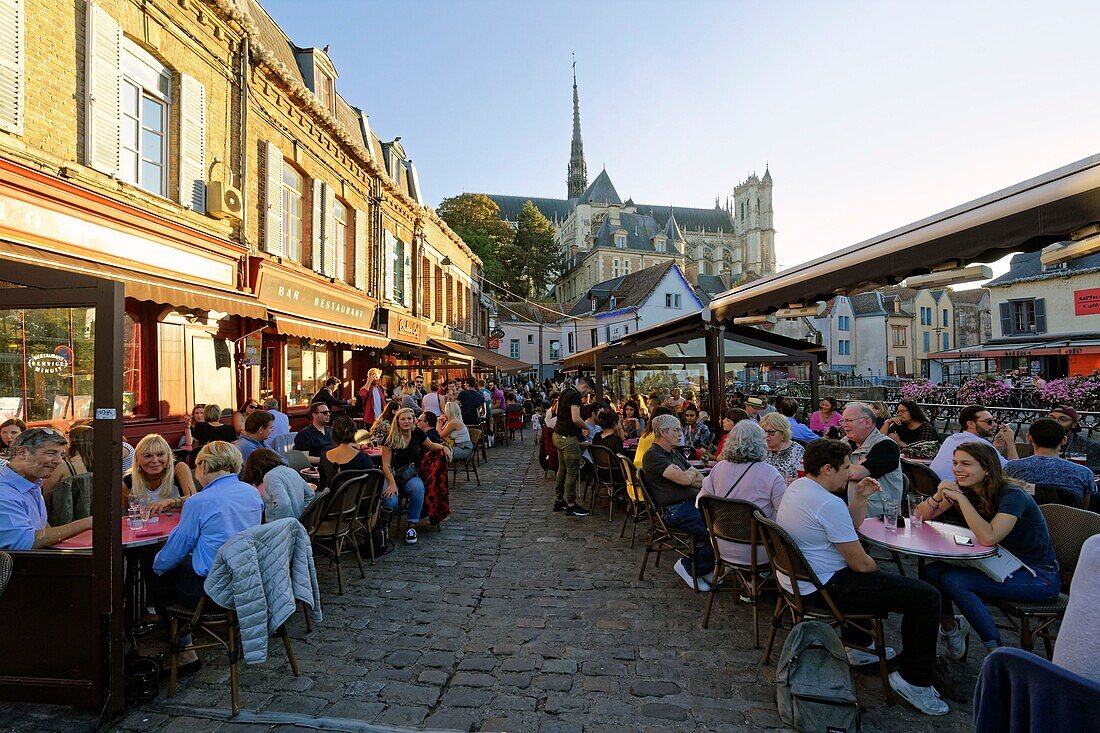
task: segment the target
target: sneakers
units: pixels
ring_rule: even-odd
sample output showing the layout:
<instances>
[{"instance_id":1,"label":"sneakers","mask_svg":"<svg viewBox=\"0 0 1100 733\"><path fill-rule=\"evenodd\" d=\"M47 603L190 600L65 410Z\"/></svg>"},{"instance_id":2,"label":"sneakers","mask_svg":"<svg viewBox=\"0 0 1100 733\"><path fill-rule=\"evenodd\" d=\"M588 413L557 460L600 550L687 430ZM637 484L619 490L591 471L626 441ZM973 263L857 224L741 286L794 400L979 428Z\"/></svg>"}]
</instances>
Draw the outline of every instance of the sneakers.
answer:
<instances>
[{"instance_id":1,"label":"sneakers","mask_svg":"<svg viewBox=\"0 0 1100 733\"><path fill-rule=\"evenodd\" d=\"M487 437L487 441L488 447L493 447L494 445L495 440L495 436L491 434Z\"/></svg>"},{"instance_id":2,"label":"sneakers","mask_svg":"<svg viewBox=\"0 0 1100 733\"><path fill-rule=\"evenodd\" d=\"M873 651L869 652L850 648L846 648L846 652L850 665L856 667L879 663L879 656L874 652L875 646L873 643L869 648ZM886 657L887 661L892 660L896 655L896 651L891 647L886 647Z\"/></svg>"},{"instance_id":3,"label":"sneakers","mask_svg":"<svg viewBox=\"0 0 1100 733\"><path fill-rule=\"evenodd\" d=\"M709 592L710 588L710 584L703 578L694 578L688 570L685 563L684 559L680 558L674 565L674 570L686 584L694 590L697 582L699 592Z\"/></svg>"},{"instance_id":4,"label":"sneakers","mask_svg":"<svg viewBox=\"0 0 1100 733\"><path fill-rule=\"evenodd\" d=\"M584 517L590 515L590 511L578 504L574 504L572 505L567 505L564 510L565 514L568 516Z\"/></svg>"},{"instance_id":5,"label":"sneakers","mask_svg":"<svg viewBox=\"0 0 1100 733\"><path fill-rule=\"evenodd\" d=\"M562 500L555 500L553 507L553 512L561 512L565 510L567 506L566 502Z\"/></svg>"},{"instance_id":6,"label":"sneakers","mask_svg":"<svg viewBox=\"0 0 1100 733\"><path fill-rule=\"evenodd\" d=\"M888 681L891 687L896 693L920 711L926 714L935 716L944 715L949 712L949 707L941 698L938 692L932 687L917 687L904 680L897 671L889 675Z\"/></svg>"},{"instance_id":7,"label":"sneakers","mask_svg":"<svg viewBox=\"0 0 1100 733\"><path fill-rule=\"evenodd\" d=\"M946 632L941 628L939 632L939 638L944 640L946 647L945 656L954 661L966 659L969 643L970 625L962 615L955 615L956 628Z\"/></svg>"},{"instance_id":8,"label":"sneakers","mask_svg":"<svg viewBox=\"0 0 1100 733\"><path fill-rule=\"evenodd\" d=\"M405 544L416 544L418 541L418 536L416 530L412 528L409 528L406 533L405 538Z\"/></svg>"}]
</instances>

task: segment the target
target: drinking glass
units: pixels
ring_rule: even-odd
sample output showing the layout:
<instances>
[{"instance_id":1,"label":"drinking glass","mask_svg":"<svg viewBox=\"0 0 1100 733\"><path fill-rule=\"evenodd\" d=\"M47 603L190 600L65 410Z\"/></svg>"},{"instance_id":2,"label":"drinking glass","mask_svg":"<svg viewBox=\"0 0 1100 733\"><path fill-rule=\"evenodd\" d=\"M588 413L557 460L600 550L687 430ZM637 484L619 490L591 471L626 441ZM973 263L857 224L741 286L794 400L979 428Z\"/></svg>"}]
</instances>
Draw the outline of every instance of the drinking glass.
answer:
<instances>
[{"instance_id":1,"label":"drinking glass","mask_svg":"<svg viewBox=\"0 0 1100 733\"><path fill-rule=\"evenodd\" d=\"M922 527L923 519L918 510L919 505L924 501L925 497L913 494L908 496L908 508L911 527L916 528Z\"/></svg>"},{"instance_id":2,"label":"drinking glass","mask_svg":"<svg viewBox=\"0 0 1100 733\"><path fill-rule=\"evenodd\" d=\"M884 522L886 531L891 531L896 532L898 528L898 502L887 499L884 503Z\"/></svg>"},{"instance_id":3,"label":"drinking glass","mask_svg":"<svg viewBox=\"0 0 1100 733\"><path fill-rule=\"evenodd\" d=\"M139 530L143 528L143 522L140 508L137 503L132 503L128 509L127 520L129 529L134 530Z\"/></svg>"}]
</instances>

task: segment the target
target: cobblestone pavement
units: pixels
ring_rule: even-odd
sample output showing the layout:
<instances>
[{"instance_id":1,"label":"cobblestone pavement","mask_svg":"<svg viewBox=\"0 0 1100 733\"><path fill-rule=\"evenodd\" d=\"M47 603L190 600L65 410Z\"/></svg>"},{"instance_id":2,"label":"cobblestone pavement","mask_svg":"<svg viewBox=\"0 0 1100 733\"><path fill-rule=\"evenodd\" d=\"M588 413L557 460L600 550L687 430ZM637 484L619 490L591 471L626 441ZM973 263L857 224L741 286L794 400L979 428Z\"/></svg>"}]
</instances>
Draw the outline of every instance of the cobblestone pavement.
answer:
<instances>
[{"instance_id":1,"label":"cobblestone pavement","mask_svg":"<svg viewBox=\"0 0 1100 733\"><path fill-rule=\"evenodd\" d=\"M482 470L482 487L462 481L452 492L452 515L440 533L425 531L416 547L400 545L361 580L351 561L347 594L337 596L335 574L320 563L325 621L307 635L300 614L289 624L303 676L294 678L277 641L266 664L241 667L242 706L252 723L223 723L229 706L228 669L223 655L207 652L202 673L182 683L173 701L160 700L125 715L116 725L123 731L292 730L322 727L339 730L390 730L397 729L563 733L699 731L752 731L783 728L774 708L774 665L763 666L750 638L748 609L733 606L728 592L717 599L709 630L699 626L703 600L676 578L669 558L637 580L642 549L631 549L605 514L575 519L550 512L553 486L538 467L529 433L526 444L490 449L490 465ZM930 719L902 702L887 708L876 673L856 674L866 731L940 731L970 731L970 704L953 703L949 717ZM72 712L26 705L0 710L0 731L74 730L88 721ZM968 696L978 671L978 653L956 672L956 680ZM888 633L896 646L899 642L896 619Z\"/></svg>"}]
</instances>

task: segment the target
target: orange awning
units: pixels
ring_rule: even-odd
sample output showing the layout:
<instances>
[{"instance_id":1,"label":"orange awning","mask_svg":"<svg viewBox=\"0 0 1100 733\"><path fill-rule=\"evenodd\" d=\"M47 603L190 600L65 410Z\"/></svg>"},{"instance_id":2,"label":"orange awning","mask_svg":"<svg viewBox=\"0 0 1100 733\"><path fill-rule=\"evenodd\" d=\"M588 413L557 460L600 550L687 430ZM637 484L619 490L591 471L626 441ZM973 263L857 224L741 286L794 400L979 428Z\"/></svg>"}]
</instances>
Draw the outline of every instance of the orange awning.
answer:
<instances>
[{"instance_id":1,"label":"orange awning","mask_svg":"<svg viewBox=\"0 0 1100 733\"><path fill-rule=\"evenodd\" d=\"M326 341L340 343L367 348L385 348L389 343L389 339L378 332L333 326L306 319L301 319L274 313L273 318L278 333L321 341Z\"/></svg>"},{"instance_id":2,"label":"orange awning","mask_svg":"<svg viewBox=\"0 0 1100 733\"><path fill-rule=\"evenodd\" d=\"M472 358L485 365L506 373L523 372L531 369L531 365L478 346L462 342L445 339L430 339L434 344L447 349Z\"/></svg>"}]
</instances>

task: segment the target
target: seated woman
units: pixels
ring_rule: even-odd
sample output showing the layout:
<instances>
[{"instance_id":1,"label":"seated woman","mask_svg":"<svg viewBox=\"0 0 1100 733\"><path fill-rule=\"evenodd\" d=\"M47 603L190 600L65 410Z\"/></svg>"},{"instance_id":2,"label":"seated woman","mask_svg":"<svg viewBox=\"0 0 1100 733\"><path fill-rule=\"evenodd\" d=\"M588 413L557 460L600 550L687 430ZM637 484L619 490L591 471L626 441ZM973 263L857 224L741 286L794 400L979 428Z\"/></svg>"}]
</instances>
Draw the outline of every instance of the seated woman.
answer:
<instances>
[{"instance_id":1,"label":"seated woman","mask_svg":"<svg viewBox=\"0 0 1100 733\"><path fill-rule=\"evenodd\" d=\"M644 431L646 423L645 419L640 416L638 403L634 400L629 400L623 405L622 412L622 424L624 439L638 439Z\"/></svg>"},{"instance_id":2,"label":"seated woman","mask_svg":"<svg viewBox=\"0 0 1100 733\"><path fill-rule=\"evenodd\" d=\"M336 419L332 431L333 448L321 454L319 466L319 481L322 488L332 487L332 481L339 472L346 470L368 470L374 468L374 464L368 455L361 450L356 440L356 428L353 420L345 415Z\"/></svg>"},{"instance_id":3,"label":"seated woman","mask_svg":"<svg viewBox=\"0 0 1100 733\"><path fill-rule=\"evenodd\" d=\"M765 431L753 421L745 420L735 424L729 433L718 462L704 481L698 496L711 495L724 498L745 500L757 506L767 519L774 519L788 484L777 469L767 462L768 451L765 441ZM752 564L751 545L719 541L719 548L722 559L728 562L744 565ZM757 548L756 559L758 564L767 564L767 554L761 545Z\"/></svg>"},{"instance_id":4,"label":"seated woman","mask_svg":"<svg viewBox=\"0 0 1100 733\"><path fill-rule=\"evenodd\" d=\"M69 445L68 454L64 459L61 465L46 479L42 483L41 488L44 498L48 498L59 482L67 478L92 471L90 458L92 454L92 427L89 425L73 426L69 434Z\"/></svg>"},{"instance_id":5,"label":"seated woman","mask_svg":"<svg viewBox=\"0 0 1100 733\"><path fill-rule=\"evenodd\" d=\"M205 407L202 405L195 405L185 422L185 426L183 432L177 446L178 449L189 451L196 451L200 446L199 442L194 435L194 428L205 421Z\"/></svg>"},{"instance_id":6,"label":"seated woman","mask_svg":"<svg viewBox=\"0 0 1100 733\"><path fill-rule=\"evenodd\" d=\"M400 388L400 398L399 403L401 407L413 409L415 413L419 413L421 409L416 397L416 387L414 382L407 382Z\"/></svg>"},{"instance_id":7,"label":"seated woman","mask_svg":"<svg viewBox=\"0 0 1100 733\"><path fill-rule=\"evenodd\" d=\"M464 460L472 454L474 448L469 430L462 418L460 404L456 402L448 402L444 407L444 415L445 421L438 431L440 442L453 445L452 450L452 460Z\"/></svg>"},{"instance_id":8,"label":"seated woman","mask_svg":"<svg viewBox=\"0 0 1100 733\"><path fill-rule=\"evenodd\" d=\"M1014 555L1025 567L1017 570L1002 582L998 582L979 569L936 562L926 564L920 578L938 587L941 599L940 636L946 641L948 658L961 661L967 654L969 633L972 627L988 650L1002 645L1001 634L985 604L986 600L1000 599L1027 602L1047 602L1057 597L1061 583L1059 568L1045 520L1033 498L1016 482L1005 475L995 448L982 441L961 443L953 453L953 481L942 481L935 493L916 508L925 520L939 519L945 514L960 516L973 532L977 542L987 546L999 545ZM953 615L952 602L963 612L961 616Z\"/></svg>"},{"instance_id":9,"label":"seated woman","mask_svg":"<svg viewBox=\"0 0 1100 733\"><path fill-rule=\"evenodd\" d=\"M133 470L123 477L124 489L124 501L141 501L158 504L159 510L183 505L184 501L196 493L191 471L185 464L175 462L173 453L167 441L160 435L152 433L143 437L135 448Z\"/></svg>"},{"instance_id":10,"label":"seated woman","mask_svg":"<svg viewBox=\"0 0 1100 733\"><path fill-rule=\"evenodd\" d=\"M376 445L383 445L389 433L394 414L401 407L398 401L388 401L381 414L371 426L368 439L371 444Z\"/></svg>"},{"instance_id":11,"label":"seated woman","mask_svg":"<svg viewBox=\"0 0 1100 733\"><path fill-rule=\"evenodd\" d=\"M830 396L821 397L820 404L820 409L812 413L809 424L811 430L818 435L825 436L829 433L830 429L835 428L839 431L842 417L837 408L837 403L836 399Z\"/></svg>"},{"instance_id":12,"label":"seated woman","mask_svg":"<svg viewBox=\"0 0 1100 733\"><path fill-rule=\"evenodd\" d=\"M240 409L233 414L233 420L232 424L235 434L235 438L239 436L244 431L246 422L249 415L256 411L261 409L261 405L253 400L249 399L242 403Z\"/></svg>"},{"instance_id":13,"label":"seated woman","mask_svg":"<svg viewBox=\"0 0 1100 733\"><path fill-rule=\"evenodd\" d=\"M213 404L207 404L203 409L204 422L193 424L191 430L195 442L200 445L215 441L233 442L237 437L237 433L232 425L224 425L220 422L222 414L220 406Z\"/></svg>"},{"instance_id":14,"label":"seated woman","mask_svg":"<svg viewBox=\"0 0 1100 733\"><path fill-rule=\"evenodd\" d=\"M731 408L724 413L721 422L721 435L712 435L712 441L709 450L713 455L719 455L723 452L725 443L729 434L733 427L741 421L749 418L747 412L740 408Z\"/></svg>"},{"instance_id":15,"label":"seated woman","mask_svg":"<svg viewBox=\"0 0 1100 733\"><path fill-rule=\"evenodd\" d=\"M799 468L802 463L804 452L803 446L793 441L789 420L780 413L769 413L760 418L760 427L764 429L766 445L768 450L767 462L776 467L788 485L796 479Z\"/></svg>"},{"instance_id":16,"label":"seated woman","mask_svg":"<svg viewBox=\"0 0 1100 733\"><path fill-rule=\"evenodd\" d=\"M707 425L699 420L699 412L693 403L686 403L682 411L684 444L697 449L704 449L710 443L711 433Z\"/></svg>"},{"instance_id":17,"label":"seated woman","mask_svg":"<svg viewBox=\"0 0 1100 733\"><path fill-rule=\"evenodd\" d=\"M645 454L653 444L656 437L653 432L653 419L660 415L676 415L671 407L657 406L651 414L649 423L640 438L636 449L634 463L635 467L640 470L642 465Z\"/></svg>"},{"instance_id":18,"label":"seated woman","mask_svg":"<svg viewBox=\"0 0 1100 733\"><path fill-rule=\"evenodd\" d=\"M265 505L264 519L268 523L284 518L299 518L306 507L313 499L315 495L314 489L298 472L284 464L278 454L266 448L261 448L253 451L245 461L239 478L246 483L257 487Z\"/></svg>"},{"instance_id":19,"label":"seated woman","mask_svg":"<svg viewBox=\"0 0 1100 733\"><path fill-rule=\"evenodd\" d=\"M928 419L923 410L916 402L909 400L901 400L898 405L895 416L886 420L880 428L880 432L894 440L899 446L903 448L913 443L927 441L940 442L940 438L934 426Z\"/></svg>"},{"instance_id":20,"label":"seated woman","mask_svg":"<svg viewBox=\"0 0 1100 733\"><path fill-rule=\"evenodd\" d=\"M11 418L4 421L0 426L0 465L6 462L12 455L12 446L16 437L21 433L27 430L26 424L23 420L16 418Z\"/></svg>"},{"instance_id":21,"label":"seated woman","mask_svg":"<svg viewBox=\"0 0 1100 733\"><path fill-rule=\"evenodd\" d=\"M167 618L167 608L177 602L193 609L205 595L203 586L219 549L231 536L261 523L265 504L256 489L237 478L241 468L241 456L236 447L225 441L215 441L204 446L196 458L196 478L205 489L184 502L179 523L153 561L153 575L150 591L154 604L162 618ZM192 676L202 667L197 655L190 648L190 634L180 638L185 651L178 653L179 673Z\"/></svg>"},{"instance_id":22,"label":"seated woman","mask_svg":"<svg viewBox=\"0 0 1100 733\"><path fill-rule=\"evenodd\" d=\"M423 430L415 426L415 417L412 410L404 408L396 411L387 437L382 449L382 468L387 483L382 496L382 506L394 511L398 507L399 495L408 497L408 529L405 539L406 544L414 544L419 540L414 526L420 522L424 502L425 486L418 474L422 451L443 452L449 461L452 449L429 440Z\"/></svg>"},{"instance_id":23,"label":"seated woman","mask_svg":"<svg viewBox=\"0 0 1100 733\"><path fill-rule=\"evenodd\" d=\"M597 423L600 428L600 433L592 440L592 444L609 449L614 456L624 453L622 423L618 413L612 410L604 410L597 415Z\"/></svg>"}]
</instances>

